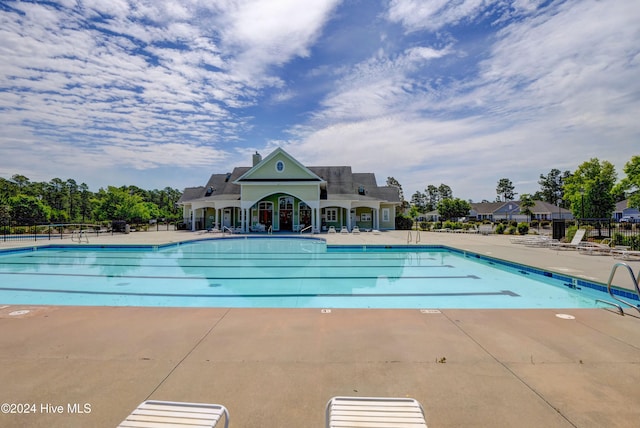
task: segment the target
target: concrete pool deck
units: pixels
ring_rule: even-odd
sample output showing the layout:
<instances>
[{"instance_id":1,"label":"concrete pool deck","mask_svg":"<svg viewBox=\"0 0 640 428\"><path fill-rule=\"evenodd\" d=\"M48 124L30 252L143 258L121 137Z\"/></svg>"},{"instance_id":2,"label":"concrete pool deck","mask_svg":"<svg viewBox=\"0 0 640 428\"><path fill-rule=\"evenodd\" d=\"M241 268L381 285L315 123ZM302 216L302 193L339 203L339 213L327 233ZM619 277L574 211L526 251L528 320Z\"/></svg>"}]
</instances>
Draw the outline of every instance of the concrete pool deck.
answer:
<instances>
[{"instance_id":1,"label":"concrete pool deck","mask_svg":"<svg viewBox=\"0 0 640 428\"><path fill-rule=\"evenodd\" d=\"M0 427L114 427L144 399L222 403L230 409L232 427L323 427L325 402L333 395L380 396L410 396L423 403L430 427L488 426L501 427L636 427L640 418L640 314L632 309L624 317L604 309L531 310L370 310L270 309L7 306L0 302L0 403L15 403L14 411L30 403L31 414L0 413ZM511 244L507 237L421 232L421 244L441 244L605 283L616 260L607 256L595 256ZM90 244L157 244L216 236L189 232L138 232L127 235L89 236ZM407 231L352 235L322 234L329 244L407 244ZM0 243L0 249L12 246L34 246L34 242ZM629 287L622 271L616 277L617 285ZM64 240L39 242L38 246L71 242ZM575 319L558 318L557 314L571 314ZM637 274L640 262L629 262Z\"/></svg>"}]
</instances>

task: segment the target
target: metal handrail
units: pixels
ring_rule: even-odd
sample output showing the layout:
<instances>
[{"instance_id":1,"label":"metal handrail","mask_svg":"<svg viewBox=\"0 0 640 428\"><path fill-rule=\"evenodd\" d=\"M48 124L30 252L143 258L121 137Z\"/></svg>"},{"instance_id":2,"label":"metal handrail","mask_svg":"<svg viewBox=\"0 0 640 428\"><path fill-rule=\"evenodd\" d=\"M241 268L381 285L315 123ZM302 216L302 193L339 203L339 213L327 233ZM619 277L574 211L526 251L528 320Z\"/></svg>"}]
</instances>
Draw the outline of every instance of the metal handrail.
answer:
<instances>
[{"instance_id":1,"label":"metal handrail","mask_svg":"<svg viewBox=\"0 0 640 428\"><path fill-rule=\"evenodd\" d=\"M413 239L411 231L408 231L407 240L407 244L409 244Z\"/></svg>"},{"instance_id":2,"label":"metal handrail","mask_svg":"<svg viewBox=\"0 0 640 428\"><path fill-rule=\"evenodd\" d=\"M308 226L300 230L299 233L301 234L305 231L313 228L313 226L311 225Z\"/></svg>"},{"instance_id":3,"label":"metal handrail","mask_svg":"<svg viewBox=\"0 0 640 428\"><path fill-rule=\"evenodd\" d=\"M625 267L630 275L635 288L635 291L640 300L640 288L638 283L640 279L640 270L637 278L636 276L635 276L631 267L627 263L617 262L612 268L607 284L607 289L610 295L613 299L622 303L630 307L635 309L640 313L640 307L631 303L630 303L625 300L614 295L612 291L611 287L615 273L618 267Z\"/></svg>"},{"instance_id":4,"label":"metal handrail","mask_svg":"<svg viewBox=\"0 0 640 428\"><path fill-rule=\"evenodd\" d=\"M75 237L77 233L77 241L78 243L82 243L82 238L84 237L85 242L88 243L89 243L88 236L86 233L86 231L81 230L79 231L72 231L71 240L73 242L75 242L74 236Z\"/></svg>"},{"instance_id":5,"label":"metal handrail","mask_svg":"<svg viewBox=\"0 0 640 428\"><path fill-rule=\"evenodd\" d=\"M267 231L269 235L272 235L273 231L273 229L272 225L270 225Z\"/></svg>"},{"instance_id":6,"label":"metal handrail","mask_svg":"<svg viewBox=\"0 0 640 428\"><path fill-rule=\"evenodd\" d=\"M421 239L421 235L419 230L417 230L416 233L416 244L418 244L419 243Z\"/></svg>"},{"instance_id":7,"label":"metal handrail","mask_svg":"<svg viewBox=\"0 0 640 428\"><path fill-rule=\"evenodd\" d=\"M222 231L224 233L226 228L227 231L230 231L228 232L232 234L234 233L233 229L230 228L226 226L223 226Z\"/></svg>"}]
</instances>

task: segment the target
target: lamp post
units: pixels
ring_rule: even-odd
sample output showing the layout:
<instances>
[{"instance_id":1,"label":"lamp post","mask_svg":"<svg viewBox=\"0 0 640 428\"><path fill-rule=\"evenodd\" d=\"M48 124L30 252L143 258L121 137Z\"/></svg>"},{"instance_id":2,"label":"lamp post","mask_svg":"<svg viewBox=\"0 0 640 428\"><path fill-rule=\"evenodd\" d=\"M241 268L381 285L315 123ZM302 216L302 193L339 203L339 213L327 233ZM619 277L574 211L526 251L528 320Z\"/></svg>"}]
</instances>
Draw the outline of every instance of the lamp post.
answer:
<instances>
[{"instance_id":1,"label":"lamp post","mask_svg":"<svg viewBox=\"0 0 640 428\"><path fill-rule=\"evenodd\" d=\"M585 193L584 187L581 187L580 191L581 195L581 219L584 220L584 191Z\"/></svg>"},{"instance_id":2,"label":"lamp post","mask_svg":"<svg viewBox=\"0 0 640 428\"><path fill-rule=\"evenodd\" d=\"M562 199L558 199L557 201L558 211L558 219L559 221L562 217L561 210Z\"/></svg>"}]
</instances>

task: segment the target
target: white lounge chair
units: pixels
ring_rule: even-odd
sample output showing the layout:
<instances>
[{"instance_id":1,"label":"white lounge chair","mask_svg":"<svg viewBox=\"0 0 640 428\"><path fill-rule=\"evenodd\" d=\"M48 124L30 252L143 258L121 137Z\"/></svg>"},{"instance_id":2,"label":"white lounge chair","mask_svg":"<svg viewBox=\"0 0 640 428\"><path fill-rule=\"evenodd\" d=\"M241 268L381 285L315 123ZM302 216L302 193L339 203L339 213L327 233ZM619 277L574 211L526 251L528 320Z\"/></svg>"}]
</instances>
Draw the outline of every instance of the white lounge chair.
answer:
<instances>
[{"instance_id":1,"label":"white lounge chair","mask_svg":"<svg viewBox=\"0 0 640 428\"><path fill-rule=\"evenodd\" d=\"M581 254L594 255L612 255L613 248L610 246L611 242L611 238L605 238L601 243L589 242L584 243L578 246L578 250Z\"/></svg>"},{"instance_id":2,"label":"white lounge chair","mask_svg":"<svg viewBox=\"0 0 640 428\"><path fill-rule=\"evenodd\" d=\"M528 246L544 246L553 242L559 242L557 241L553 241L549 236L545 235L527 235L523 236L516 236L510 238L510 242L514 244L520 244Z\"/></svg>"},{"instance_id":3,"label":"white lounge chair","mask_svg":"<svg viewBox=\"0 0 640 428\"><path fill-rule=\"evenodd\" d=\"M411 398L362 397L342 397L338 396L330 399L326 407L326 428L348 427L356 427L373 428L377 427L394 428L427 428L424 411L419 402Z\"/></svg>"},{"instance_id":4,"label":"white lounge chair","mask_svg":"<svg viewBox=\"0 0 640 428\"><path fill-rule=\"evenodd\" d=\"M570 243L560 242L554 242L549 245L549 249L550 248L558 250L573 249L577 249L584 237L586 233L586 229L578 229Z\"/></svg>"},{"instance_id":5,"label":"white lounge chair","mask_svg":"<svg viewBox=\"0 0 640 428\"><path fill-rule=\"evenodd\" d=\"M343 234L348 234L349 232L346 226L342 226L340 233Z\"/></svg>"},{"instance_id":6,"label":"white lounge chair","mask_svg":"<svg viewBox=\"0 0 640 428\"><path fill-rule=\"evenodd\" d=\"M360 230L358 226L354 226L351 233L354 234L359 234L360 232Z\"/></svg>"},{"instance_id":7,"label":"white lounge chair","mask_svg":"<svg viewBox=\"0 0 640 428\"><path fill-rule=\"evenodd\" d=\"M117 428L142 427L172 427L181 426L216 427L224 414L225 421L224 428L228 428L229 422L229 415L228 411L224 406L217 404L194 403L148 400L140 404Z\"/></svg>"},{"instance_id":8,"label":"white lounge chair","mask_svg":"<svg viewBox=\"0 0 640 428\"><path fill-rule=\"evenodd\" d=\"M628 261L633 261L640 260L640 251L635 250L631 250L627 248L614 247L611 252L613 254L614 258L623 260Z\"/></svg>"},{"instance_id":9,"label":"white lounge chair","mask_svg":"<svg viewBox=\"0 0 640 428\"><path fill-rule=\"evenodd\" d=\"M328 233L336 233L336 230L334 226L329 226L328 231Z\"/></svg>"}]
</instances>

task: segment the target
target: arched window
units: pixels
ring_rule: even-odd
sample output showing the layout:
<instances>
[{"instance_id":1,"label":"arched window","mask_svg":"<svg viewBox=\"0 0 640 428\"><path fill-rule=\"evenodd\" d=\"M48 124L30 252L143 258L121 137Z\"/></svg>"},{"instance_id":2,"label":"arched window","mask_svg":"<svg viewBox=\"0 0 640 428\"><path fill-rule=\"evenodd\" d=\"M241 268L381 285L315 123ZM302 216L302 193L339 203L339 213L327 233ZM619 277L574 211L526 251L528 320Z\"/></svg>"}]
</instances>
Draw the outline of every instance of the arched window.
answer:
<instances>
[{"instance_id":1,"label":"arched window","mask_svg":"<svg viewBox=\"0 0 640 428\"><path fill-rule=\"evenodd\" d=\"M283 196L279 198L279 209L282 210L292 210L293 208L293 197L287 196Z\"/></svg>"}]
</instances>

